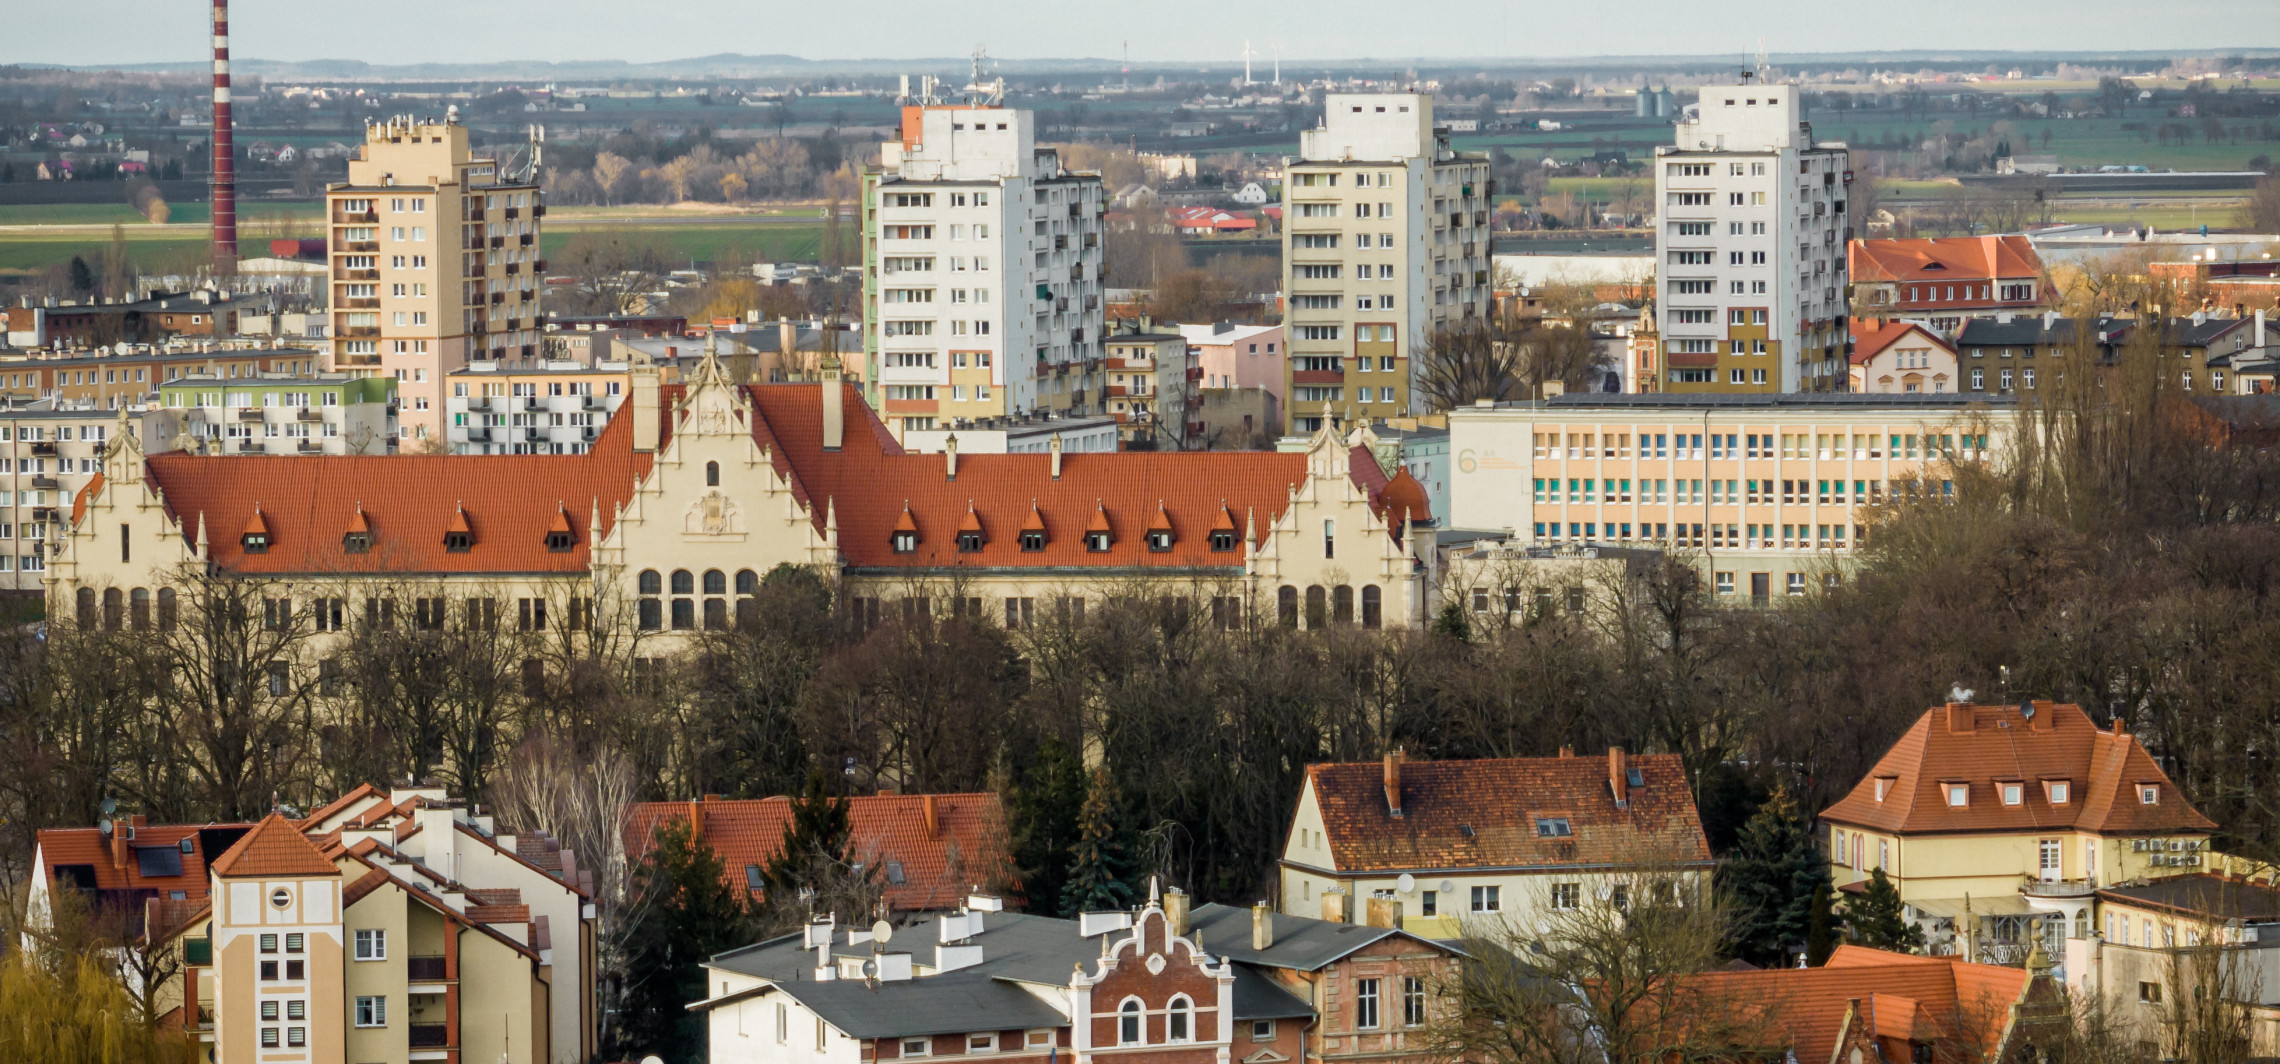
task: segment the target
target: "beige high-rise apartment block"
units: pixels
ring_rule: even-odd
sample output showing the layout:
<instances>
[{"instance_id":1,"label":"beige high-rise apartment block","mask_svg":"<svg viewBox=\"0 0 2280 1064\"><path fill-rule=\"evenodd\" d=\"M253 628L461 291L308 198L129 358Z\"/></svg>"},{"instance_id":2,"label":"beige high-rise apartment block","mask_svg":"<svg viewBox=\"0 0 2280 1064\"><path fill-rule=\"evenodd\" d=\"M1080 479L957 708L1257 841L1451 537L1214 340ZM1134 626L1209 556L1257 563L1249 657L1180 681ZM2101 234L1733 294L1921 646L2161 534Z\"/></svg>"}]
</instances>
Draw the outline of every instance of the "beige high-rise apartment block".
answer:
<instances>
[{"instance_id":1,"label":"beige high-rise apartment block","mask_svg":"<svg viewBox=\"0 0 2280 1064\"><path fill-rule=\"evenodd\" d=\"M538 229L543 209L535 182L503 182L499 160L473 154L466 129L454 117L438 120L401 117L367 125L367 139L349 165L349 181L326 188L332 333L328 370L394 377L399 381L399 433L409 447L444 438L445 375L474 359L527 360L539 358L541 270Z\"/></svg>"},{"instance_id":2,"label":"beige high-rise apartment block","mask_svg":"<svg viewBox=\"0 0 2280 1064\"><path fill-rule=\"evenodd\" d=\"M1301 155L1286 162L1284 244L1287 350L1283 407L1288 432L1316 432L1328 421L1414 414L1424 408L1415 386L1421 367L1412 354L1436 331L1490 312L1490 180L1486 156L1455 153L1445 128L1435 127L1429 94L1334 94L1327 96L1323 126L1302 132Z\"/></svg>"}]
</instances>

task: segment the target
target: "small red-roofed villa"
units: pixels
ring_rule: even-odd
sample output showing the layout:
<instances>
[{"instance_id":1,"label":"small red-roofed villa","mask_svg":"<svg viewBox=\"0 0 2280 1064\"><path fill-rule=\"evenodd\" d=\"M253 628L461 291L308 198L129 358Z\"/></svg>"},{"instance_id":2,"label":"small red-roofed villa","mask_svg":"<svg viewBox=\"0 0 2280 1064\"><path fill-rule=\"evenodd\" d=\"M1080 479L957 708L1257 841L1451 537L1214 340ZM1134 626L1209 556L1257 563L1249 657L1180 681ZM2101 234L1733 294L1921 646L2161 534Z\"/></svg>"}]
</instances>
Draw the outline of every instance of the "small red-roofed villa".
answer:
<instances>
[{"instance_id":1,"label":"small red-roofed villa","mask_svg":"<svg viewBox=\"0 0 2280 1064\"><path fill-rule=\"evenodd\" d=\"M735 385L709 356L681 386L661 387L655 366L636 365L627 405L583 455L222 456L143 453L129 432L119 431L100 472L78 496L46 577L52 616L115 629L173 624L180 573L198 571L295 585L294 603L333 603L319 632L390 622L495 625L501 613L522 625L687 634L733 626L753 605L761 576L780 564L807 566L840 583L842 610L864 624L892 614L979 615L1019 625L1043 610L1081 614L1083 600L1119 594L1188 597L1224 624L1407 626L1423 616L1424 578L1410 529L1430 515L1423 491L1404 470L1388 475L1372 457L1367 432L1318 434L1304 452L925 454L905 452L850 385ZM394 595L440 604L432 617Z\"/></svg>"},{"instance_id":2,"label":"small red-roofed villa","mask_svg":"<svg viewBox=\"0 0 2280 1064\"><path fill-rule=\"evenodd\" d=\"M1956 347L1920 322L1855 318L1852 324L1853 350L1850 356L1850 389L1856 393L1886 393L1915 394L1958 391L1959 365Z\"/></svg>"}]
</instances>

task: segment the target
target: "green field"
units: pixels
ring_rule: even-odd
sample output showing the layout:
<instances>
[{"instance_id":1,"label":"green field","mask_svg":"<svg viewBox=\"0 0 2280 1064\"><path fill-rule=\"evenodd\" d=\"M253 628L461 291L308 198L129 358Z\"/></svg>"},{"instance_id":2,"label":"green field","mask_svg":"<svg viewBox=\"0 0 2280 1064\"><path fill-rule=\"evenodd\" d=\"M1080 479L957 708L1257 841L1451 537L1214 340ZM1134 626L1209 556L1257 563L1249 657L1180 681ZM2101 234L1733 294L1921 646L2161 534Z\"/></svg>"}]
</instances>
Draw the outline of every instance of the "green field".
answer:
<instances>
[{"instance_id":1,"label":"green field","mask_svg":"<svg viewBox=\"0 0 2280 1064\"><path fill-rule=\"evenodd\" d=\"M541 235L541 251L559 267L565 250L582 241L618 242L651 248L669 265L703 262L813 261L819 258L823 230L821 224L797 224L643 225L638 222L585 225L572 230L551 227Z\"/></svg>"}]
</instances>

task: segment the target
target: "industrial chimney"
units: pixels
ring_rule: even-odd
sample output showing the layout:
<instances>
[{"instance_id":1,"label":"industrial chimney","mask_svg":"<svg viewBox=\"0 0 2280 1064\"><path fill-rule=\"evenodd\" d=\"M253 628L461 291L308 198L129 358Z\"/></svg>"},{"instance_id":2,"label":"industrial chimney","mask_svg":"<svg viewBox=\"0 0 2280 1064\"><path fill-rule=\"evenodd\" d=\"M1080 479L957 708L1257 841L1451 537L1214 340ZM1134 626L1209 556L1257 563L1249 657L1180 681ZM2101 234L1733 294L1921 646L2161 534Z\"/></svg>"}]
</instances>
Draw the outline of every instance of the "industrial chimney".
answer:
<instances>
[{"instance_id":1,"label":"industrial chimney","mask_svg":"<svg viewBox=\"0 0 2280 1064\"><path fill-rule=\"evenodd\" d=\"M233 273L237 258L234 193L234 149L231 114L227 0L214 0L212 34L214 58L213 69L212 178L211 201L213 252L217 267Z\"/></svg>"}]
</instances>

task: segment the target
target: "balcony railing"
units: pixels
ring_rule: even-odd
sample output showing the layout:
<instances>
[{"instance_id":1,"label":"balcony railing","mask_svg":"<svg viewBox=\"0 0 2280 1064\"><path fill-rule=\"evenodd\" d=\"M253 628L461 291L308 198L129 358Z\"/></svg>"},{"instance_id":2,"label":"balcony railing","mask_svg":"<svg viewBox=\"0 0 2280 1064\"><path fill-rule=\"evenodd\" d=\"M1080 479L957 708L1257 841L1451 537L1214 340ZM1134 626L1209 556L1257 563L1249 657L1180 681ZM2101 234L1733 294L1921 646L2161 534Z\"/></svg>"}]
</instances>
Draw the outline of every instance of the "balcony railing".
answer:
<instances>
[{"instance_id":1,"label":"balcony railing","mask_svg":"<svg viewBox=\"0 0 2280 1064\"><path fill-rule=\"evenodd\" d=\"M262 408L249 407L236 410L236 419L242 422L261 422L266 417Z\"/></svg>"},{"instance_id":2,"label":"balcony railing","mask_svg":"<svg viewBox=\"0 0 2280 1064\"><path fill-rule=\"evenodd\" d=\"M439 981L447 978L446 956L410 956L407 961L407 978L412 981ZM488 430L479 430L481 434L480 439L487 441L490 437ZM470 439L478 438L474 433L470 433Z\"/></svg>"},{"instance_id":3,"label":"balcony railing","mask_svg":"<svg viewBox=\"0 0 2280 1064\"><path fill-rule=\"evenodd\" d=\"M2054 880L2030 879L2022 888L2022 893L2029 896L2058 898L2083 896L2094 892L2097 888L2090 879L2060 879Z\"/></svg>"},{"instance_id":4,"label":"balcony railing","mask_svg":"<svg viewBox=\"0 0 2280 1064\"><path fill-rule=\"evenodd\" d=\"M297 421L306 422L318 422L322 420L322 415L320 411L313 408L303 407L298 409L295 416Z\"/></svg>"},{"instance_id":5,"label":"balcony railing","mask_svg":"<svg viewBox=\"0 0 2280 1064\"><path fill-rule=\"evenodd\" d=\"M415 1023L409 1025L409 1047L414 1048L439 1048L448 1046L448 1027L444 1024L421 1024Z\"/></svg>"}]
</instances>

